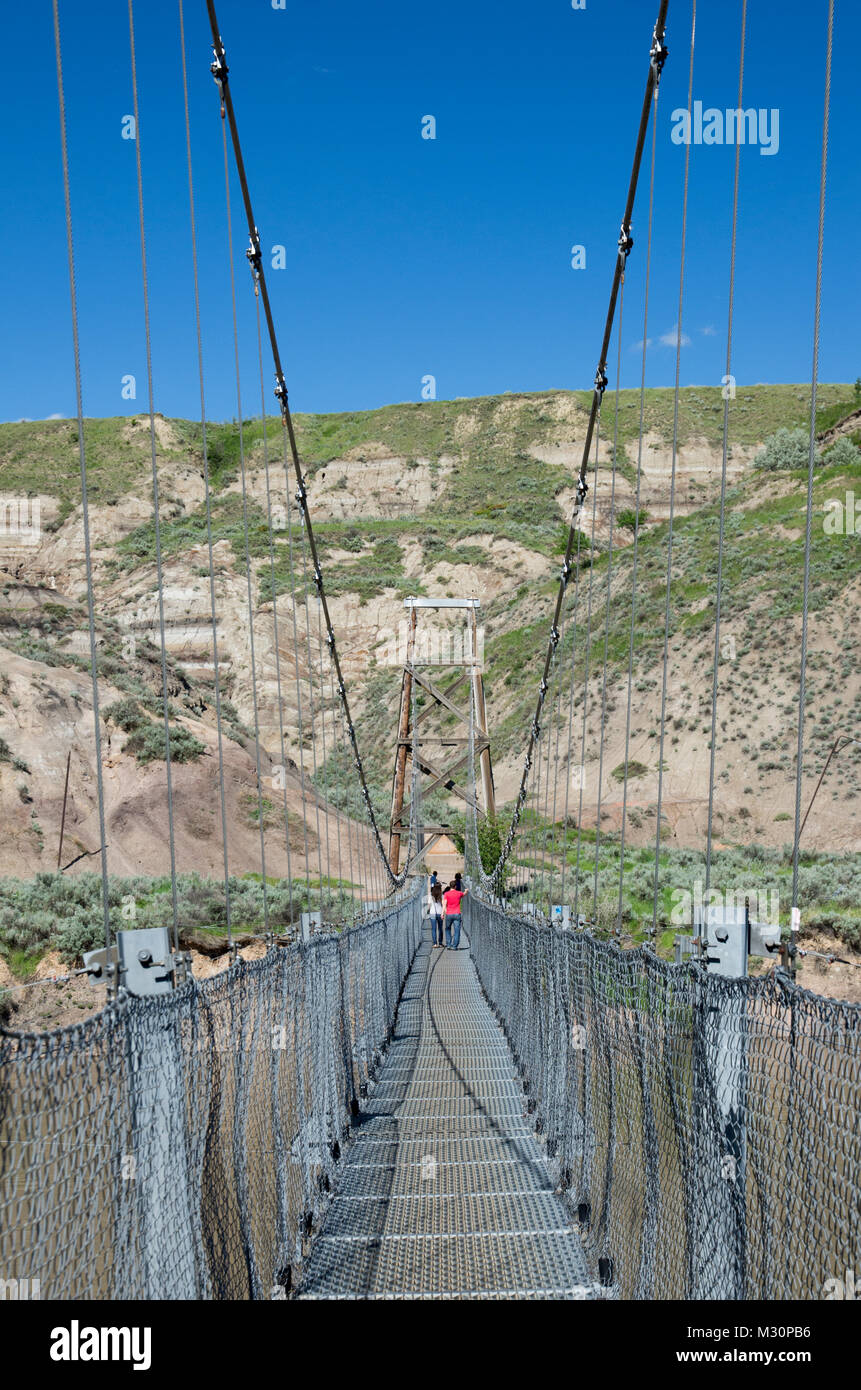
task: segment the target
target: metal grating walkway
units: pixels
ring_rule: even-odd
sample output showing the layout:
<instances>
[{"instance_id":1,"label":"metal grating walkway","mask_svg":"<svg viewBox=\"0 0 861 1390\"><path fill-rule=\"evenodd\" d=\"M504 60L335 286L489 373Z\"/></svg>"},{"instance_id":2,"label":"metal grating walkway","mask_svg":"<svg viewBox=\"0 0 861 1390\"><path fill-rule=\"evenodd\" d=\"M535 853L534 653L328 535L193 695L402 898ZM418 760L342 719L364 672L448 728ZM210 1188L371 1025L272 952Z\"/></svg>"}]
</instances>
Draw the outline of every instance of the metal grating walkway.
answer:
<instances>
[{"instance_id":1,"label":"metal grating walkway","mask_svg":"<svg viewBox=\"0 0 861 1390\"><path fill-rule=\"evenodd\" d=\"M304 1299L385 1298L585 1298L591 1293L581 1245L562 1200L554 1194L552 1173L527 1118L525 1101L507 1043L482 994L464 937L459 951L432 950L428 938L423 941L406 984L398 1015L395 1033L372 1096L364 1103L336 1194L309 1255L297 1296Z\"/></svg>"}]
</instances>

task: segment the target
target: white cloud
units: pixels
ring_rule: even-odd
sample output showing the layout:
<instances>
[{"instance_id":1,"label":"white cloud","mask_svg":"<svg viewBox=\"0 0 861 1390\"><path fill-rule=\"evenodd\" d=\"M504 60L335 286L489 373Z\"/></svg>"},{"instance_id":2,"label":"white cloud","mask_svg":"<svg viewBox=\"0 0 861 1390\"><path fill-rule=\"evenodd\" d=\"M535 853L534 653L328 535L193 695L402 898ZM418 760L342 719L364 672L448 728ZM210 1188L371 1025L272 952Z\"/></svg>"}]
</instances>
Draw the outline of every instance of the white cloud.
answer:
<instances>
[{"instance_id":1,"label":"white cloud","mask_svg":"<svg viewBox=\"0 0 861 1390\"><path fill-rule=\"evenodd\" d=\"M642 339L632 344L630 350L633 352L642 352L644 344ZM647 338L645 342L645 345L647 349L653 345L653 339Z\"/></svg>"},{"instance_id":2,"label":"white cloud","mask_svg":"<svg viewBox=\"0 0 861 1390\"><path fill-rule=\"evenodd\" d=\"M716 329L711 325L706 325L701 329L703 336L716 336Z\"/></svg>"},{"instance_id":3,"label":"white cloud","mask_svg":"<svg viewBox=\"0 0 861 1390\"><path fill-rule=\"evenodd\" d=\"M659 341L662 345L675 348L681 344L681 346L689 346L691 342L690 337L683 332L679 335L679 326L677 323L672 330L660 335Z\"/></svg>"},{"instance_id":4,"label":"white cloud","mask_svg":"<svg viewBox=\"0 0 861 1390\"><path fill-rule=\"evenodd\" d=\"M57 420L64 419L66 418L62 413L56 412L45 417L46 420Z\"/></svg>"}]
</instances>

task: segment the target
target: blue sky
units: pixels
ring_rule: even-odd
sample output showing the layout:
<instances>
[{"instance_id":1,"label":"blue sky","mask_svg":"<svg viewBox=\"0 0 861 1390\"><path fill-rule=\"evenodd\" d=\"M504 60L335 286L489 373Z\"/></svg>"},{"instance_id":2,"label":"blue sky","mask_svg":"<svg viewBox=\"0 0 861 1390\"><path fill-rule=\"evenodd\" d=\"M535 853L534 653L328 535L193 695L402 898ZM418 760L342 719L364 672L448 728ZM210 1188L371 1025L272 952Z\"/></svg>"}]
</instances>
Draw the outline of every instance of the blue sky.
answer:
<instances>
[{"instance_id":1,"label":"blue sky","mask_svg":"<svg viewBox=\"0 0 861 1390\"><path fill-rule=\"evenodd\" d=\"M385 0L365 4L220 0L217 8L263 248L286 246L286 269L267 273L294 410L353 410L420 398L422 377L434 375L439 398L592 384L640 107L657 0L591 0L575 11L569 1L440 0L432 7ZM744 106L779 110L779 150L771 157L750 146L742 150L734 371L739 382L805 381L810 373L826 0L750 1ZM133 143L121 138L122 119L132 108L126 4L61 0L86 415L139 414L147 402ZM75 412L51 5L35 0L6 12L3 164L7 214L0 227L5 354L0 386L0 419L38 418ZM177 8L175 0L137 0L136 21L157 409L170 416L199 414ZM852 240L859 216L856 95L861 6L837 0L820 379L853 380L861 371L858 319L859 265ZM204 0L185 0L194 162L204 306L207 413L218 420L236 415L220 126ZM718 384L724 368L733 148L693 146L682 382ZM671 142L672 110L686 104L690 3L671 1L659 112L655 235L648 385L673 381L684 146ZM736 105L739 0L700 0L693 97L719 109ZM648 163L636 205L623 330L623 386L639 383ZM233 196L245 416L260 411L253 298L244 253L247 243L235 181ZM137 401L121 399L121 378L137 378ZM586 269L571 269L573 244L586 246ZM420 138L425 115L436 118L436 140ZM275 410L267 361L267 408Z\"/></svg>"}]
</instances>

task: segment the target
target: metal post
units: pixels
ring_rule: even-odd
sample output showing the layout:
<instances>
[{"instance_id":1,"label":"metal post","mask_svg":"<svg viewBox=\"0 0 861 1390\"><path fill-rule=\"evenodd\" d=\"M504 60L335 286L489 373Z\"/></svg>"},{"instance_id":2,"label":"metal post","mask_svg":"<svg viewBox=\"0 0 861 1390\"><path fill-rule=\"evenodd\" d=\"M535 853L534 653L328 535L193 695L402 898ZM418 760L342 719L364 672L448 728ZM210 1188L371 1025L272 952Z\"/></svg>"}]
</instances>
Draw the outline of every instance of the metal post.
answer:
<instances>
[{"instance_id":1,"label":"metal post","mask_svg":"<svg viewBox=\"0 0 861 1390\"><path fill-rule=\"evenodd\" d=\"M703 1077L696 1089L703 1109L695 1119L701 1139L699 1156L699 1205L704 1221L699 1240L697 1298L736 1299L743 1298L746 1245L746 1165L745 1118L747 1079L747 1001L744 992L711 991L703 979L703 1013L701 1027L705 1044L702 1057ZM749 907L747 898L744 908L703 904L693 923L694 934L704 945L705 972L733 979L747 978L750 941ZM717 1151L709 1117L709 1096L717 1105L720 1126Z\"/></svg>"}]
</instances>

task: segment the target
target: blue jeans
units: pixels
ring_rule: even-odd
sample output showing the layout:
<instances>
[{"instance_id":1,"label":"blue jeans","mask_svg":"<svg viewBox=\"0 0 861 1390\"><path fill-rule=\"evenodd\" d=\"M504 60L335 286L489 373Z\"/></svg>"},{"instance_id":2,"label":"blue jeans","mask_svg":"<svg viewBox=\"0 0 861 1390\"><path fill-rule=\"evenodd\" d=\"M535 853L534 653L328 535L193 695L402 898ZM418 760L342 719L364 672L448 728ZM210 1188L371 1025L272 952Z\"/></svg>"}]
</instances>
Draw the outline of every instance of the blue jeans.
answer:
<instances>
[{"instance_id":1,"label":"blue jeans","mask_svg":"<svg viewBox=\"0 0 861 1390\"><path fill-rule=\"evenodd\" d=\"M431 916L432 940L432 945L443 945L443 923L444 919L442 914Z\"/></svg>"},{"instance_id":2,"label":"blue jeans","mask_svg":"<svg viewBox=\"0 0 861 1390\"><path fill-rule=\"evenodd\" d=\"M462 918L461 914L453 914L446 917L446 945L450 946L454 949L458 949L462 922Z\"/></svg>"}]
</instances>

